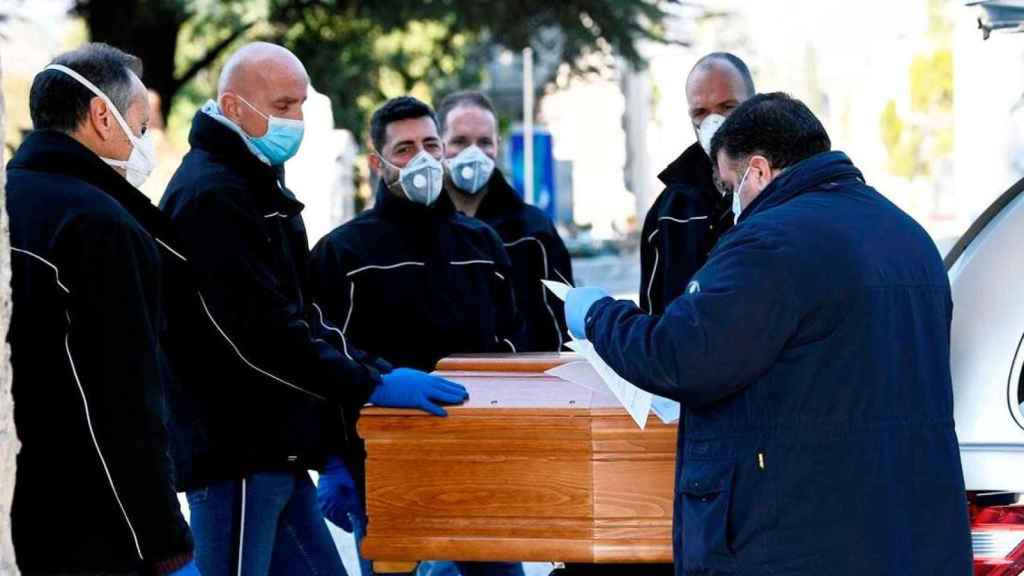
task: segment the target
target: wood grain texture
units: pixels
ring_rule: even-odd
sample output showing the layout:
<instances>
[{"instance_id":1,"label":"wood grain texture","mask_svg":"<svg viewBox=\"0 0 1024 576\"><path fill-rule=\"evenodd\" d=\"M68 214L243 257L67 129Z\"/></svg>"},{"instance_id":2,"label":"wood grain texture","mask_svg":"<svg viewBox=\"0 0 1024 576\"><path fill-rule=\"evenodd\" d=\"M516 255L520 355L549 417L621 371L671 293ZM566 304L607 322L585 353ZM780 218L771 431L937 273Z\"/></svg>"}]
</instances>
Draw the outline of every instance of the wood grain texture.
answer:
<instances>
[{"instance_id":1,"label":"wood grain texture","mask_svg":"<svg viewBox=\"0 0 1024 576\"><path fill-rule=\"evenodd\" d=\"M462 360L454 361L460 370L441 373L467 386L471 401L449 409L449 418L435 418L418 412L369 407L364 410L357 429L366 442L368 533L361 546L365 556L374 560L407 561L426 559L626 563L670 562L676 429L652 418L641 431L607 391L595 391L542 373L554 361L550 358L519 361L514 357L474 357L478 372ZM535 372L508 369L517 362L520 367L533 362Z\"/></svg>"}]
</instances>

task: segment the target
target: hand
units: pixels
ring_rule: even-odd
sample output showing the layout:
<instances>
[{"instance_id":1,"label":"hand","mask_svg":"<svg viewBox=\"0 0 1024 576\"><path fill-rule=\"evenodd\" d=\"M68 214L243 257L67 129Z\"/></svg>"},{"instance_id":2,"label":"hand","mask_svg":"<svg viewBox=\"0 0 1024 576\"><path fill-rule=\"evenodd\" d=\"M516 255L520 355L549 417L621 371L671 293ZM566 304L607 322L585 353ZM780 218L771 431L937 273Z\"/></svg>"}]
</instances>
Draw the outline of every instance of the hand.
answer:
<instances>
[{"instance_id":1,"label":"hand","mask_svg":"<svg viewBox=\"0 0 1024 576\"><path fill-rule=\"evenodd\" d=\"M374 405L403 408L416 408L438 416L447 416L446 411L438 405L439 403L452 404L460 404L468 398L468 393L464 387L454 382L416 370L405 368L399 368L383 376L381 384L376 387L369 399Z\"/></svg>"},{"instance_id":2,"label":"hand","mask_svg":"<svg viewBox=\"0 0 1024 576\"><path fill-rule=\"evenodd\" d=\"M167 576L201 576L201 575L194 560L193 560L181 568L171 573Z\"/></svg>"},{"instance_id":3,"label":"hand","mask_svg":"<svg viewBox=\"0 0 1024 576\"><path fill-rule=\"evenodd\" d=\"M568 329L573 336L580 339L586 339L586 320L587 314L594 303L602 299L610 296L605 290L595 287L572 288L566 296L565 309L565 316Z\"/></svg>"},{"instance_id":4,"label":"hand","mask_svg":"<svg viewBox=\"0 0 1024 576\"><path fill-rule=\"evenodd\" d=\"M361 508L354 480L341 459L337 457L330 456L319 476L317 488L317 500L324 517L331 522L346 532L353 533L353 527L350 513L357 513Z\"/></svg>"}]
</instances>

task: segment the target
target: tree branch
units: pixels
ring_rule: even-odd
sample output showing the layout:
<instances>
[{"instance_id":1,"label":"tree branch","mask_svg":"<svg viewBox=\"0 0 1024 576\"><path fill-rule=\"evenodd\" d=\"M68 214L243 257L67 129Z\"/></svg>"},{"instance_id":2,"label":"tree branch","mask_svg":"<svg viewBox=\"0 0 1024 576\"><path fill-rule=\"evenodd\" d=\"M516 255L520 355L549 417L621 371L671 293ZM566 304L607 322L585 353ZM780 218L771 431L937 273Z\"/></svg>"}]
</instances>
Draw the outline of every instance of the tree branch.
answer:
<instances>
[{"instance_id":1,"label":"tree branch","mask_svg":"<svg viewBox=\"0 0 1024 576\"><path fill-rule=\"evenodd\" d=\"M237 28L223 40L212 47L198 60L191 65L182 75L174 78L173 93L177 92L179 88L189 81L202 70L209 66L226 49L234 42L254 26L256 22L252 21Z\"/></svg>"}]
</instances>

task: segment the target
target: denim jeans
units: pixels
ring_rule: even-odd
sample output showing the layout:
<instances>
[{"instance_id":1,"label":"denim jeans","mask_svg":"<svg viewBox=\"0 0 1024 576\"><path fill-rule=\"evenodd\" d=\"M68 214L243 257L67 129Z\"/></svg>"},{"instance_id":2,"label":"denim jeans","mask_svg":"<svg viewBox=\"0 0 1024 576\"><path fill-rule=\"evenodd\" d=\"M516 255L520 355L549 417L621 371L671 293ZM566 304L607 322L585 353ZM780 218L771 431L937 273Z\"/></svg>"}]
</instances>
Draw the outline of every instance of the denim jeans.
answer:
<instances>
[{"instance_id":1,"label":"denim jeans","mask_svg":"<svg viewBox=\"0 0 1024 576\"><path fill-rule=\"evenodd\" d=\"M219 482L188 493L197 564L203 576L348 576L317 504L315 489L307 472L254 473L244 479Z\"/></svg>"}]
</instances>

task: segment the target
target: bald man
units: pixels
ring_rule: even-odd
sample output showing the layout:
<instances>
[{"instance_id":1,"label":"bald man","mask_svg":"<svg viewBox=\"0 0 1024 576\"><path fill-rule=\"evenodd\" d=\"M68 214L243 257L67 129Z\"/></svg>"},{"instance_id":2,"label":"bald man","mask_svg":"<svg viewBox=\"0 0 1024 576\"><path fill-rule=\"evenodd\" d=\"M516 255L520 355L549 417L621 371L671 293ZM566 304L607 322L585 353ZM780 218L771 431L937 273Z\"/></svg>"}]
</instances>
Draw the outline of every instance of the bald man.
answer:
<instances>
[{"instance_id":1,"label":"bald man","mask_svg":"<svg viewBox=\"0 0 1024 576\"><path fill-rule=\"evenodd\" d=\"M666 187L652 206L645 219L641 241L641 271L640 306L649 314L662 314L667 304L683 293L692 276L704 263L720 235L732 226L731 197L725 199L716 187L707 150L715 130L736 107L756 93L749 69L741 59L730 53L715 52L703 56L691 70L686 81L686 96L689 116L698 139L658 175Z\"/></svg>"},{"instance_id":2,"label":"bald man","mask_svg":"<svg viewBox=\"0 0 1024 576\"><path fill-rule=\"evenodd\" d=\"M355 438L354 424L360 407L368 401L387 406L421 408L426 399L464 400L465 389L418 371L396 370L370 360L344 340L343 333L325 322L318 307L305 296L308 243L300 212L303 207L284 185L282 164L296 152L303 138L302 109L309 81L302 63L286 49L265 42L245 45L229 59L222 72L216 101L208 101L194 117L189 140L192 147L171 181L160 205L172 220L200 288L194 298L182 298L170 316L168 346L179 385L172 395L179 489L188 492L198 565L205 576L247 575L345 575L345 571L328 532L307 470L323 463L324 418L329 414L343 421L340 442Z\"/></svg>"}]
</instances>

